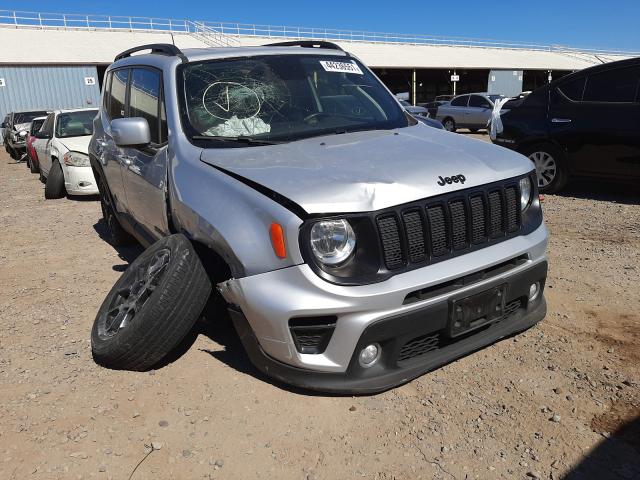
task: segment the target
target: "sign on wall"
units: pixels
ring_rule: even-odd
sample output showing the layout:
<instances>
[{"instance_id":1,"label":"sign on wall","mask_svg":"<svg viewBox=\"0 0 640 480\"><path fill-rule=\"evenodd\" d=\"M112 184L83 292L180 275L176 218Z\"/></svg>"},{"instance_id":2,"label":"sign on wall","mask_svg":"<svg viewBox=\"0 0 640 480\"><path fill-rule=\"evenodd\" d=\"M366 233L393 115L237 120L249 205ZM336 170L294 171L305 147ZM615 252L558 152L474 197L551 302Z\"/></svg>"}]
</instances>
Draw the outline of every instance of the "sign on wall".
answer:
<instances>
[{"instance_id":1,"label":"sign on wall","mask_svg":"<svg viewBox=\"0 0 640 480\"><path fill-rule=\"evenodd\" d=\"M95 85L96 83L95 77L84 77L84 79L85 85L90 86Z\"/></svg>"},{"instance_id":2,"label":"sign on wall","mask_svg":"<svg viewBox=\"0 0 640 480\"><path fill-rule=\"evenodd\" d=\"M451 75L451 82L458 82L460 78L459 75L455 74L456 75Z\"/></svg>"},{"instance_id":3,"label":"sign on wall","mask_svg":"<svg viewBox=\"0 0 640 480\"><path fill-rule=\"evenodd\" d=\"M5 78L0 78L0 87L2 87L6 86Z\"/></svg>"}]
</instances>

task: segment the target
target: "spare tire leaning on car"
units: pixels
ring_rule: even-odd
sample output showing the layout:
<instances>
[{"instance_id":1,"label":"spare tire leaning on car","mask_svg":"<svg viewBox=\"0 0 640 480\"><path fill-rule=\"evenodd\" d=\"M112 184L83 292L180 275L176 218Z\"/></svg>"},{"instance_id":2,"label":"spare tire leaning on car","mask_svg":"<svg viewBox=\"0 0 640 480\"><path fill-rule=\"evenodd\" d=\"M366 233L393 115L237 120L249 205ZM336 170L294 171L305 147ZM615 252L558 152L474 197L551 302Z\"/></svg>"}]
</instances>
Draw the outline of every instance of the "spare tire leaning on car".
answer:
<instances>
[{"instance_id":1,"label":"spare tire leaning on car","mask_svg":"<svg viewBox=\"0 0 640 480\"><path fill-rule=\"evenodd\" d=\"M190 241L183 234L175 234L161 239L149 247L131 264L111 289L99 310L92 329L91 338L93 357L97 363L108 368L141 371L149 370L177 346L189 332L199 317L210 295L212 288L209 278Z\"/></svg>"}]
</instances>

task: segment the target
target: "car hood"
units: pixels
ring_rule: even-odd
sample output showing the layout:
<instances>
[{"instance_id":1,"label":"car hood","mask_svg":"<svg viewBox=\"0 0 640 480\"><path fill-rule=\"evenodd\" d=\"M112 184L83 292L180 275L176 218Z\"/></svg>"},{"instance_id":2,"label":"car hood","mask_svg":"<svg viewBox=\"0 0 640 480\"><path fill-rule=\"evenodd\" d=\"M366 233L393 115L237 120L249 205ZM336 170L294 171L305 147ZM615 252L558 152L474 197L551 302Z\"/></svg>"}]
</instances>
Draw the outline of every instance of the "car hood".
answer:
<instances>
[{"instance_id":1,"label":"car hood","mask_svg":"<svg viewBox=\"0 0 640 480\"><path fill-rule=\"evenodd\" d=\"M73 151L88 154L88 148L91 138L90 134L85 136L73 137L59 138L58 141L64 145L69 151Z\"/></svg>"},{"instance_id":2,"label":"car hood","mask_svg":"<svg viewBox=\"0 0 640 480\"><path fill-rule=\"evenodd\" d=\"M341 213L373 211L457 190L468 188L527 173L532 170L531 162L523 156L501 147L419 124L415 126L395 130L367 131L311 138L279 145L238 148L219 148L202 150L201 160L268 188L296 203L308 213ZM461 174L466 178L465 183L438 184L440 178Z\"/></svg>"}]
</instances>

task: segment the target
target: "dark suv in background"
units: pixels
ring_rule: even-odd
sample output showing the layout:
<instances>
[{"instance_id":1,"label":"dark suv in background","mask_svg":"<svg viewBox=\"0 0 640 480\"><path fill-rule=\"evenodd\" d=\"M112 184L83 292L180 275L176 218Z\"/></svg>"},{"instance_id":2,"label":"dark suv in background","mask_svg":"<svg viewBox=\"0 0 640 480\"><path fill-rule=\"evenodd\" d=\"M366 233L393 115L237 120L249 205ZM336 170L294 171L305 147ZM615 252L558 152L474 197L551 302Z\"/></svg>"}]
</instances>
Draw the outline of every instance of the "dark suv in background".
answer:
<instances>
[{"instance_id":1,"label":"dark suv in background","mask_svg":"<svg viewBox=\"0 0 640 480\"><path fill-rule=\"evenodd\" d=\"M565 186L570 176L586 176L615 179L640 180L640 57L592 67L566 76L534 91L526 97L508 102L503 108L506 112L502 114L503 131L496 136L495 143L515 150L529 157L536 167L540 192L556 192Z\"/></svg>"}]
</instances>

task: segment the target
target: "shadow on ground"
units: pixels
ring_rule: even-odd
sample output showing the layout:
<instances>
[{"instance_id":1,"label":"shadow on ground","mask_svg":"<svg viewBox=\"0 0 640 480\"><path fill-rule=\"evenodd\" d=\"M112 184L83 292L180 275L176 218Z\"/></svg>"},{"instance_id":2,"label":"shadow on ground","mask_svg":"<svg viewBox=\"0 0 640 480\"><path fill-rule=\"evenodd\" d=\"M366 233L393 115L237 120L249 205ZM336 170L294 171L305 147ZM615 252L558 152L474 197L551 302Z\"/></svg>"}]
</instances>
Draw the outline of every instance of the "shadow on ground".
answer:
<instances>
[{"instance_id":1,"label":"shadow on ground","mask_svg":"<svg viewBox=\"0 0 640 480\"><path fill-rule=\"evenodd\" d=\"M114 271L120 272L124 272L128 267L145 249L137 243L133 243L132 245L119 247L113 247L118 254L119 258L125 262L124 264L117 264L112 267ZM108 236L108 231L106 221L102 218L92 226L102 240L109 243Z\"/></svg>"},{"instance_id":2,"label":"shadow on ground","mask_svg":"<svg viewBox=\"0 0 640 480\"><path fill-rule=\"evenodd\" d=\"M640 479L640 414L633 419L623 424L584 458L576 467L562 479L567 480L589 480L594 479L603 480L626 479Z\"/></svg>"},{"instance_id":3,"label":"shadow on ground","mask_svg":"<svg viewBox=\"0 0 640 480\"><path fill-rule=\"evenodd\" d=\"M615 182L610 180L572 178L564 190L557 194L560 196L577 198L589 200L614 202L621 204L636 205L640 204L640 182L632 183Z\"/></svg>"}]
</instances>

